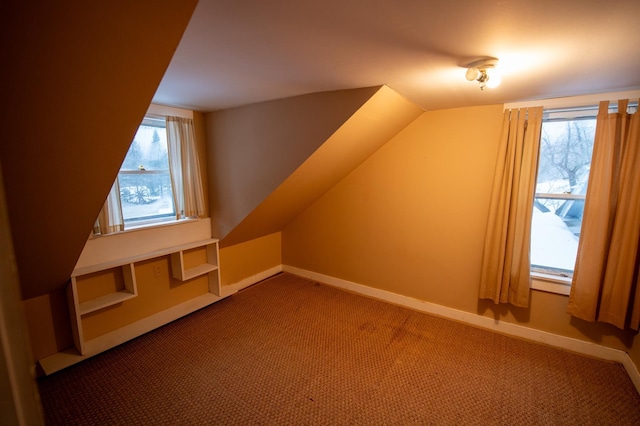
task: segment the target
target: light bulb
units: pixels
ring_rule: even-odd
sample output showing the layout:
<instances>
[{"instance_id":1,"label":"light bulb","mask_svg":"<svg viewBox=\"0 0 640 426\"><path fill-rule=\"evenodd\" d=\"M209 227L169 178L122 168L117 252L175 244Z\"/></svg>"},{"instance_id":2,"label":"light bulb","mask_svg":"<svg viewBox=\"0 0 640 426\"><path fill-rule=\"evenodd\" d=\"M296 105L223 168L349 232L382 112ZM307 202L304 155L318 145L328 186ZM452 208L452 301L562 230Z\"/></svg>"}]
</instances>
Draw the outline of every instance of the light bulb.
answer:
<instances>
[{"instance_id":1,"label":"light bulb","mask_svg":"<svg viewBox=\"0 0 640 426\"><path fill-rule=\"evenodd\" d=\"M487 67L486 72L488 76L488 80L486 82L486 87L490 88L494 88L499 86L501 82L501 73L495 68L488 68Z\"/></svg>"},{"instance_id":2,"label":"light bulb","mask_svg":"<svg viewBox=\"0 0 640 426\"><path fill-rule=\"evenodd\" d=\"M473 67L468 69L465 76L468 81L473 81L477 79L480 74L480 72L477 68Z\"/></svg>"}]
</instances>

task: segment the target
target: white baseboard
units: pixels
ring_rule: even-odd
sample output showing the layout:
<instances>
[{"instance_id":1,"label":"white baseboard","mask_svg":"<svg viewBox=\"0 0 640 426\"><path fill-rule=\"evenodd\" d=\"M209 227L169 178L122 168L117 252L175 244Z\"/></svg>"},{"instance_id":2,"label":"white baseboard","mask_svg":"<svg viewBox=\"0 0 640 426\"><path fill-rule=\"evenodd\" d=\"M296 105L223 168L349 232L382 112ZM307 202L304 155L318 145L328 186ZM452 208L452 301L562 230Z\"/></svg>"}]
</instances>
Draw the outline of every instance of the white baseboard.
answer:
<instances>
[{"instance_id":1,"label":"white baseboard","mask_svg":"<svg viewBox=\"0 0 640 426\"><path fill-rule=\"evenodd\" d=\"M278 265L273 267L259 273L243 279L236 283L222 286L222 297L226 297L252 285L257 283L278 273L282 272L282 265Z\"/></svg>"},{"instance_id":2,"label":"white baseboard","mask_svg":"<svg viewBox=\"0 0 640 426\"><path fill-rule=\"evenodd\" d=\"M287 265L282 265L282 271L376 299L430 314L450 319L481 328L532 341L602 359L621 363L625 368L636 389L640 392L640 372L626 352L593 343L530 328L520 325L502 321L424 301L406 296L318 273Z\"/></svg>"},{"instance_id":3,"label":"white baseboard","mask_svg":"<svg viewBox=\"0 0 640 426\"><path fill-rule=\"evenodd\" d=\"M623 361L621 362L630 378L634 385L637 391L640 393L640 372L637 367L626 352Z\"/></svg>"}]
</instances>

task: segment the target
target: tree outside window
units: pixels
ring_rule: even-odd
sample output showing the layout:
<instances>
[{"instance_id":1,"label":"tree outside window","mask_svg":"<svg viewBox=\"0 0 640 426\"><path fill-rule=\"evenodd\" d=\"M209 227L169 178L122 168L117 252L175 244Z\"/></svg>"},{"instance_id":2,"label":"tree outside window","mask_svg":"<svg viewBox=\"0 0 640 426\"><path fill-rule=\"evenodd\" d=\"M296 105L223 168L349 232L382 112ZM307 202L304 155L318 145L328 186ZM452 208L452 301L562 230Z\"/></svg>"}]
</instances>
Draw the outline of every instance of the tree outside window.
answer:
<instances>
[{"instance_id":1,"label":"tree outside window","mask_svg":"<svg viewBox=\"0 0 640 426\"><path fill-rule=\"evenodd\" d=\"M171 217L175 217L167 148L166 132L164 120L155 120L146 118L138 130L122 165L118 176L123 216L126 223Z\"/></svg>"},{"instance_id":2,"label":"tree outside window","mask_svg":"<svg viewBox=\"0 0 640 426\"><path fill-rule=\"evenodd\" d=\"M574 268L581 227L595 132L595 117L555 120L547 120L543 122L540 149L536 193L533 209L531 248L531 262L533 270L567 276L571 275Z\"/></svg>"}]
</instances>

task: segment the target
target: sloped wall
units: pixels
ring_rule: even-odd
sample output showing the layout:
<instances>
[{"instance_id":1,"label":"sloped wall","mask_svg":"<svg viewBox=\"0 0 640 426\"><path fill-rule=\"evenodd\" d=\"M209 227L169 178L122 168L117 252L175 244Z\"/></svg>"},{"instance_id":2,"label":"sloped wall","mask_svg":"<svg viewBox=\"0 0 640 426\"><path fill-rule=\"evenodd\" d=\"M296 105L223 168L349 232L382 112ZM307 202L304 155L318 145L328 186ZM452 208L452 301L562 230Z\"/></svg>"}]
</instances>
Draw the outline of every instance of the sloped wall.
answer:
<instances>
[{"instance_id":1,"label":"sloped wall","mask_svg":"<svg viewBox=\"0 0 640 426\"><path fill-rule=\"evenodd\" d=\"M63 2L14 2L2 13L3 67L4 76L3 103L8 110L0 151L10 219L23 299L50 293L66 284L136 130L171 59L196 5L196 0L86 2L76 0Z\"/></svg>"},{"instance_id":2,"label":"sloped wall","mask_svg":"<svg viewBox=\"0 0 640 426\"><path fill-rule=\"evenodd\" d=\"M299 214L422 113L422 109L405 99L390 88L383 86L361 107L324 143L272 193L235 228L223 240L225 245L235 244L279 231Z\"/></svg>"},{"instance_id":3,"label":"sloped wall","mask_svg":"<svg viewBox=\"0 0 640 426\"><path fill-rule=\"evenodd\" d=\"M209 195L214 236L222 239L267 197L374 94L380 87L365 88L317 93L261 103L209 113L205 116L207 130Z\"/></svg>"}]
</instances>

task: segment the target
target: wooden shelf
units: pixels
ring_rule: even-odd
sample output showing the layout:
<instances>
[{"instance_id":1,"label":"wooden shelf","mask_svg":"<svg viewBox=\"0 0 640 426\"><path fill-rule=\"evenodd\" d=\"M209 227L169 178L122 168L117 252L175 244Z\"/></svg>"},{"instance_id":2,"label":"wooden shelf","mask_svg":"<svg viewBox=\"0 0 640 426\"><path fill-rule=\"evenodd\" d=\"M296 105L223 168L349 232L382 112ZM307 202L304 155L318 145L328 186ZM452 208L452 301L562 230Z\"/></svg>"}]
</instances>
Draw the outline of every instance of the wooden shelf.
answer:
<instances>
[{"instance_id":1,"label":"wooden shelf","mask_svg":"<svg viewBox=\"0 0 640 426\"><path fill-rule=\"evenodd\" d=\"M179 309L169 308L154 315L153 327L156 327L194 310L218 300L222 297L218 258L218 239L209 238L184 244L170 248L165 248L122 258L112 258L106 262L91 264L78 268L73 271L67 291L74 343L78 353L76 357L69 354L61 355L62 364L87 357L107 349L149 330L147 322L142 320L131 323L99 337L85 339L83 328L83 317L89 314L100 315L98 311L121 303L138 296L135 268L135 263L169 255L173 277L182 281L187 281L200 276L208 276L208 293L181 304ZM187 268L185 268L184 253L187 253ZM191 251L197 256L192 258Z\"/></svg>"},{"instance_id":2,"label":"wooden shelf","mask_svg":"<svg viewBox=\"0 0 640 426\"><path fill-rule=\"evenodd\" d=\"M218 264L218 241L213 239L207 242L201 241L199 245L193 244L189 247L184 247L179 251L171 253L171 268L173 277L178 280L185 281L204 275L209 275L209 292L219 296L221 295L221 288ZM189 268L185 268L185 258L184 260L185 251L203 246L206 250L206 262L202 264Z\"/></svg>"},{"instance_id":3,"label":"wooden shelf","mask_svg":"<svg viewBox=\"0 0 640 426\"><path fill-rule=\"evenodd\" d=\"M75 305L77 316L82 316L119 303L137 296L137 287L133 262L119 267L108 269L115 269L120 268L122 272L122 284L123 288L80 302L83 298L79 296L80 291L78 282L81 281L81 277L72 276L71 284L74 289L72 293L74 296L73 304Z\"/></svg>"},{"instance_id":4,"label":"wooden shelf","mask_svg":"<svg viewBox=\"0 0 640 426\"><path fill-rule=\"evenodd\" d=\"M101 309L117 304L129 299L136 297L136 294L130 292L126 290L122 290L115 293L108 294L85 302L79 303L79 314L82 316Z\"/></svg>"},{"instance_id":5,"label":"wooden shelf","mask_svg":"<svg viewBox=\"0 0 640 426\"><path fill-rule=\"evenodd\" d=\"M188 269L184 270L184 279L185 281L190 279L216 271L218 268L217 266L210 264L204 264Z\"/></svg>"}]
</instances>

